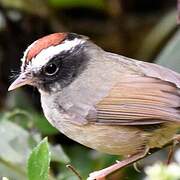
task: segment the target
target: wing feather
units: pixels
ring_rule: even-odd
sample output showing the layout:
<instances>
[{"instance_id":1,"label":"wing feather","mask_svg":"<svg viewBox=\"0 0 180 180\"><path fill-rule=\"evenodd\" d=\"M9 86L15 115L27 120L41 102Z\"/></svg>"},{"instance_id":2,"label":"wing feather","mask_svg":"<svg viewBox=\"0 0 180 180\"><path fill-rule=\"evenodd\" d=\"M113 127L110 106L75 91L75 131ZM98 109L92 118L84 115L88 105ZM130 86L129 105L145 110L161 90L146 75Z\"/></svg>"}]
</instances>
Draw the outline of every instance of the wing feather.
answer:
<instances>
[{"instance_id":1,"label":"wing feather","mask_svg":"<svg viewBox=\"0 0 180 180\"><path fill-rule=\"evenodd\" d=\"M121 77L121 79L111 90L108 95L101 100L95 107L96 111L96 116L90 117L88 115L89 121L101 124L118 125L130 125L159 124L165 122L176 122L180 123L180 92L174 83L168 82L157 78L137 75L127 76Z\"/></svg>"}]
</instances>

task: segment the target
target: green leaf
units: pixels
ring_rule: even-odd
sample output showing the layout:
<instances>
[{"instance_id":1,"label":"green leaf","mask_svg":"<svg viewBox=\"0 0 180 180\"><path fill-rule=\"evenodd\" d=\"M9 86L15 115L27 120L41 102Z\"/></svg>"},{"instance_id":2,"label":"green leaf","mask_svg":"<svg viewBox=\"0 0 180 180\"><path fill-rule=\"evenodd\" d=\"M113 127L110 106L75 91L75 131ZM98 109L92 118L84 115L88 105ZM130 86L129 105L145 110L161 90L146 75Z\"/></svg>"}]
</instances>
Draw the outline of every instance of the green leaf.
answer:
<instances>
[{"instance_id":1,"label":"green leaf","mask_svg":"<svg viewBox=\"0 0 180 180\"><path fill-rule=\"evenodd\" d=\"M50 155L49 148L47 140L47 138L45 138L36 146L38 147L35 147L30 155L29 159L28 160L28 179L31 180L48 180L48 175L50 160Z\"/></svg>"}]
</instances>

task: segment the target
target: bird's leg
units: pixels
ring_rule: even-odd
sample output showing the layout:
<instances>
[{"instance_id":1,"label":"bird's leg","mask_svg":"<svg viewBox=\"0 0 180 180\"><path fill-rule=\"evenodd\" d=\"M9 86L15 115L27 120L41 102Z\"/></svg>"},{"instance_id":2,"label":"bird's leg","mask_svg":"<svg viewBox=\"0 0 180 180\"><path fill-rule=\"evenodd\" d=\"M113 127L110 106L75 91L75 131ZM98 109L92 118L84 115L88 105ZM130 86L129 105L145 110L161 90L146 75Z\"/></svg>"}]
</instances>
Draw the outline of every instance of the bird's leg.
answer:
<instances>
[{"instance_id":1,"label":"bird's leg","mask_svg":"<svg viewBox=\"0 0 180 180\"><path fill-rule=\"evenodd\" d=\"M168 157L166 164L169 165L171 162L173 155L175 146L174 142L169 148Z\"/></svg>"},{"instance_id":2,"label":"bird's leg","mask_svg":"<svg viewBox=\"0 0 180 180\"><path fill-rule=\"evenodd\" d=\"M65 166L70 170L76 175L79 180L82 180L82 178L78 171L71 165L69 164Z\"/></svg>"},{"instance_id":3,"label":"bird's leg","mask_svg":"<svg viewBox=\"0 0 180 180\"><path fill-rule=\"evenodd\" d=\"M178 134L176 135L175 135L173 139L172 144L170 147L168 155L168 158L166 163L167 165L170 164L170 163L172 159L175 147L179 142L180 144L180 135Z\"/></svg>"},{"instance_id":4,"label":"bird's leg","mask_svg":"<svg viewBox=\"0 0 180 180\"><path fill-rule=\"evenodd\" d=\"M141 152L142 153L135 154L131 156L126 159L121 161L116 161L118 162L106 168L99 171L97 171L90 173L88 180L105 180L106 178L106 177L120 169L126 167L126 166L135 162L138 160L139 160L146 156L146 155L148 151L144 151L143 153Z\"/></svg>"},{"instance_id":5,"label":"bird's leg","mask_svg":"<svg viewBox=\"0 0 180 180\"><path fill-rule=\"evenodd\" d=\"M180 144L180 135L178 134L174 136L172 145L171 145L169 150L167 162L166 163L167 165L170 164L170 163L172 159L175 147L179 142Z\"/></svg>"},{"instance_id":6,"label":"bird's leg","mask_svg":"<svg viewBox=\"0 0 180 180\"><path fill-rule=\"evenodd\" d=\"M168 142L163 147L159 148L154 148L149 150L148 148L144 151L140 153L135 154L131 156L126 159L121 161L117 161L117 163L110 166L106 168L99 171L97 171L90 173L88 180L105 180L106 178L107 177L113 173L133 163L147 156L152 154L152 153L156 152L165 147L175 145L179 143L180 143L180 135L176 135L173 139Z\"/></svg>"},{"instance_id":7,"label":"bird's leg","mask_svg":"<svg viewBox=\"0 0 180 180\"><path fill-rule=\"evenodd\" d=\"M174 143L175 145L179 143L180 143L180 134L176 134L173 138Z\"/></svg>"}]
</instances>

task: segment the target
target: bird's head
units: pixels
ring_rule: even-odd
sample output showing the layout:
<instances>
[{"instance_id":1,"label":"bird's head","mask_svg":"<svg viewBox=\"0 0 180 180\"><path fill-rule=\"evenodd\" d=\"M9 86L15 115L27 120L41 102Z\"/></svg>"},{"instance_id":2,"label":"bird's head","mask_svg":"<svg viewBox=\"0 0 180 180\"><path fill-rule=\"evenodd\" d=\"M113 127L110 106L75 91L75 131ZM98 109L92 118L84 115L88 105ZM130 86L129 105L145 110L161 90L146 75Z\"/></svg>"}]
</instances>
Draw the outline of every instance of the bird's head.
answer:
<instances>
[{"instance_id":1,"label":"bird's head","mask_svg":"<svg viewBox=\"0 0 180 180\"><path fill-rule=\"evenodd\" d=\"M25 85L31 85L36 87L41 90L49 92L54 91L60 90L65 87L69 85L83 70L87 64L88 60L86 49L88 38L74 33L55 33L41 38L32 43L25 51L23 56L22 61L21 71L19 77L10 85L9 90L12 90Z\"/></svg>"}]
</instances>

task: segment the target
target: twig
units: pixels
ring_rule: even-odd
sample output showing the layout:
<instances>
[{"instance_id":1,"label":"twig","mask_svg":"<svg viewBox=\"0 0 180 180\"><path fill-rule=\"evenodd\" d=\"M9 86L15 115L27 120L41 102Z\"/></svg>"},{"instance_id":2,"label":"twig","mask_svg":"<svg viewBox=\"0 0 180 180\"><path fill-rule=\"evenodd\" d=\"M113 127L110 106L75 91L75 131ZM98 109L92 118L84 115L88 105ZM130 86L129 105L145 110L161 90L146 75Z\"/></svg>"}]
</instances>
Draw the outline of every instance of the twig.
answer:
<instances>
[{"instance_id":1,"label":"twig","mask_svg":"<svg viewBox=\"0 0 180 180\"><path fill-rule=\"evenodd\" d=\"M143 154L137 154L126 159L119 162L99 171L96 171L92 173L90 173L89 177L95 179L100 180L108 178L108 177L116 172L121 169L135 162L139 161L139 160L144 158L162 149L163 148L174 145L178 144L180 141L180 135L176 135L176 136L161 148L155 148L151 149L147 152ZM170 159L173 154L173 151L171 151L169 159Z\"/></svg>"},{"instance_id":2,"label":"twig","mask_svg":"<svg viewBox=\"0 0 180 180\"><path fill-rule=\"evenodd\" d=\"M79 180L83 180L80 174L79 173L72 165L69 164L65 166L70 170L77 176Z\"/></svg>"}]
</instances>

